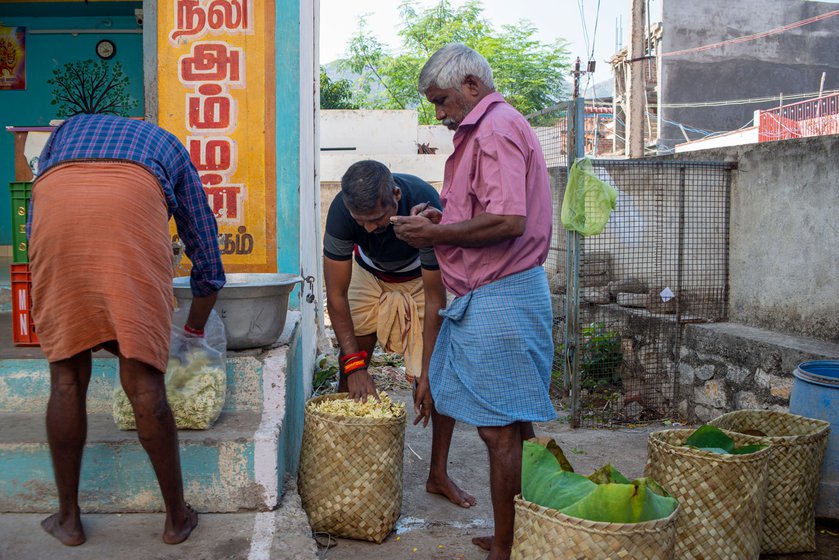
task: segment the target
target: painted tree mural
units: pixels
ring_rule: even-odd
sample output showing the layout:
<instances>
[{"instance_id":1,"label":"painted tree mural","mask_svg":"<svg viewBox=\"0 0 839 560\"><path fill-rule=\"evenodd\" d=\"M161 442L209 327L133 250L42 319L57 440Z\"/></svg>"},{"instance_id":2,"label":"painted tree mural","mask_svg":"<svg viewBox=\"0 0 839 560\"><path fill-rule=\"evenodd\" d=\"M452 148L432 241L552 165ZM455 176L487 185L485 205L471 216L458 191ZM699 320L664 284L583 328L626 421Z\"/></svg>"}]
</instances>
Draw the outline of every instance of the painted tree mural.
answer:
<instances>
[{"instance_id":1,"label":"painted tree mural","mask_svg":"<svg viewBox=\"0 0 839 560\"><path fill-rule=\"evenodd\" d=\"M138 102L127 93L129 78L125 75L119 62L112 65L103 59L97 62L89 59L67 63L61 68L54 69L52 78L46 82L53 86L51 105L58 105L57 117L69 117L80 114L92 114L97 113L127 116L130 109L135 108Z\"/></svg>"}]
</instances>

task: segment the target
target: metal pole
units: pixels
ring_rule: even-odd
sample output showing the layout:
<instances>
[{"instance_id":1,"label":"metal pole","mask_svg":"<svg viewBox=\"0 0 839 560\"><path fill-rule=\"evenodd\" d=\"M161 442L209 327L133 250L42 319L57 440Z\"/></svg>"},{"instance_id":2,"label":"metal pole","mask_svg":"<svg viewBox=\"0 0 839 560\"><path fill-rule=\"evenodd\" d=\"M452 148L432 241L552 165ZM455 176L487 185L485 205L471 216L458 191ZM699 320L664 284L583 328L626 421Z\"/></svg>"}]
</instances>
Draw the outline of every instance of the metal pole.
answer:
<instances>
[{"instance_id":1,"label":"metal pole","mask_svg":"<svg viewBox=\"0 0 839 560\"><path fill-rule=\"evenodd\" d=\"M595 115L594 135L593 148L593 152L592 157L596 159L598 152L599 127L600 121L600 116L598 112Z\"/></svg>"},{"instance_id":2,"label":"metal pole","mask_svg":"<svg viewBox=\"0 0 839 560\"><path fill-rule=\"evenodd\" d=\"M681 353L682 333L683 272L686 229L685 219L686 207L686 167L682 166L679 171L679 205L678 262L675 298L676 302L674 354L673 366L670 373L673 390L673 398L670 404L670 412L674 411L680 397L679 383L675 381L679 374L679 366Z\"/></svg>"},{"instance_id":3,"label":"metal pole","mask_svg":"<svg viewBox=\"0 0 839 560\"><path fill-rule=\"evenodd\" d=\"M570 369L571 399L571 420L570 424L572 428L579 428L581 423L581 415L579 399L580 386L579 379L579 284L580 262L580 237L578 232L567 230L566 260L566 306L565 373L566 385L568 380ZM580 59L578 58L575 65L574 75L573 120L573 148L569 149L569 170L575 159L584 157L584 99L579 96L580 68Z\"/></svg>"}]
</instances>

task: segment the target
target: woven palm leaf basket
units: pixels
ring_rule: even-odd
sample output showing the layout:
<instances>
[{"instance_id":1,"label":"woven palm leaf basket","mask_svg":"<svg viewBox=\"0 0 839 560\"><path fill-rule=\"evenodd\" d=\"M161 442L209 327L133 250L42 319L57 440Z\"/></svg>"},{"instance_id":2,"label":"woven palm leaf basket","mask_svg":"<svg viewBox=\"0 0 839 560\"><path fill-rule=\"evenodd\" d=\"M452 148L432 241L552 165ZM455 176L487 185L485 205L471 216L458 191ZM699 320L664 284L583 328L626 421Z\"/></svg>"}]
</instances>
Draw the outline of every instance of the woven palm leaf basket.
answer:
<instances>
[{"instance_id":1,"label":"woven palm leaf basket","mask_svg":"<svg viewBox=\"0 0 839 560\"><path fill-rule=\"evenodd\" d=\"M721 454L682 446L694 430L680 429L650 433L648 440L648 460L644 474L660 483L680 504L680 513L676 523L676 558L683 560L757 560L760 553L763 515L768 477L768 465L772 449L768 447L753 453L740 455ZM746 442L736 433L726 432L739 448Z\"/></svg>"},{"instance_id":2,"label":"woven palm leaf basket","mask_svg":"<svg viewBox=\"0 0 839 560\"><path fill-rule=\"evenodd\" d=\"M315 405L326 399L347 398L347 393L316 397L308 401L304 410L304 427L298 481L302 504L313 530L336 536L381 543L392 530L400 514L403 490L402 480L404 439L406 415L403 407L395 417L378 418L348 417L328 414L315 410Z\"/></svg>"},{"instance_id":3,"label":"woven palm leaf basket","mask_svg":"<svg viewBox=\"0 0 839 560\"><path fill-rule=\"evenodd\" d=\"M830 430L830 423L789 413L759 410L738 410L718 417L709 423L719 428L740 434L740 438L746 443L772 445L772 453L769 463L767 496L763 523L761 553L789 553L815 551L815 502L823 459ZM760 432L766 435L752 435Z\"/></svg>"},{"instance_id":4,"label":"woven palm leaf basket","mask_svg":"<svg viewBox=\"0 0 839 560\"><path fill-rule=\"evenodd\" d=\"M544 507L517 496L515 503L514 539L511 559L516 560L549 560L562 559L585 560L673 560L676 536L675 529L679 507L668 518L638 523L618 523L594 522L568 516L556 510Z\"/></svg>"}]
</instances>

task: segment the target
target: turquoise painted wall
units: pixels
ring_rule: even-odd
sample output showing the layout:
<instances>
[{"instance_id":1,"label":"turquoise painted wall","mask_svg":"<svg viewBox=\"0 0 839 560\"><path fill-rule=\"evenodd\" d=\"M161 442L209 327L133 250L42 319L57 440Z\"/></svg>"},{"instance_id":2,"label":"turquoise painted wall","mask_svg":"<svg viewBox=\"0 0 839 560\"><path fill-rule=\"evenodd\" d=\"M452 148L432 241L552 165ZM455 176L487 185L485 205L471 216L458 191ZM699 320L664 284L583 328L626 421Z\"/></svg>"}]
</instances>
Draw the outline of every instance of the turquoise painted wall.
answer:
<instances>
[{"instance_id":1,"label":"turquoise painted wall","mask_svg":"<svg viewBox=\"0 0 839 560\"><path fill-rule=\"evenodd\" d=\"M302 324L298 326L290 342L287 363L285 395L285 415L283 423L282 443L279 447L280 453L278 460L279 467L296 477L298 471L304 424L304 408L308 395L305 394L303 379L303 344L301 330Z\"/></svg>"},{"instance_id":2,"label":"turquoise painted wall","mask_svg":"<svg viewBox=\"0 0 839 560\"><path fill-rule=\"evenodd\" d=\"M299 0L277 0L276 7L276 133L277 175L277 254L278 271L297 274L300 270L300 146L300 100L300 13ZM299 288L294 291L290 305L298 308L297 299Z\"/></svg>"},{"instance_id":3,"label":"turquoise painted wall","mask_svg":"<svg viewBox=\"0 0 839 560\"><path fill-rule=\"evenodd\" d=\"M110 29L138 29L133 14L134 7L142 7L142 2L133 2L90 4L88 10L83 2L74 3L0 4L0 22L5 26L22 26L27 28L26 45L26 91L0 91L0 166L0 245L11 245L11 213L8 183L14 180L13 135L5 131L5 126L45 126L56 117L57 106L50 105L51 87L45 82L52 77L53 69L63 67L64 63L87 59L98 60L94 47L103 37L114 41L117 51L111 62L120 62L130 81L129 93L138 103L129 116L143 116L142 34L108 34L106 21L110 21ZM32 35L27 32L37 29L101 29L102 34L58 35ZM51 17L38 17L36 13L49 13Z\"/></svg>"}]
</instances>

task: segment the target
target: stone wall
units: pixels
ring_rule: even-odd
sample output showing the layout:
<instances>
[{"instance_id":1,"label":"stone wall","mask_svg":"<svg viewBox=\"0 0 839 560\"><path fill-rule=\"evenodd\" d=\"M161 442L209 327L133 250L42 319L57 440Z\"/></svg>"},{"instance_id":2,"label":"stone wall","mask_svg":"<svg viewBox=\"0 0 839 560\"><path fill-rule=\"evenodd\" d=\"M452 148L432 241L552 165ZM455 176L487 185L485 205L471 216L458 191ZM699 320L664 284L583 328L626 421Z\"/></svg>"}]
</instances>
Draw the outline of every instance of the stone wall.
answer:
<instances>
[{"instance_id":1,"label":"stone wall","mask_svg":"<svg viewBox=\"0 0 839 560\"><path fill-rule=\"evenodd\" d=\"M605 371L600 367L587 374L603 381L609 392L617 392L604 409L603 403L588 412L603 423L618 422L634 422L644 419L668 417L675 408L676 349L678 331L674 315L651 313L647 308L622 306L615 302L616 294L603 287L606 299L596 302L588 300L581 294L579 325L596 329L595 335L602 338L613 336L620 341L620 365L613 371ZM565 336L565 295L553 295L554 343L558 349L563 345ZM603 395L590 393L582 378L581 401L583 409L593 408L595 400ZM582 336L579 349L581 374L585 376L584 366L586 339ZM556 371L563 371L560 361L553 366ZM582 288L583 293L590 288Z\"/></svg>"},{"instance_id":2,"label":"stone wall","mask_svg":"<svg viewBox=\"0 0 839 560\"><path fill-rule=\"evenodd\" d=\"M839 344L783 334L763 329L731 323L685 325L681 344L677 396L677 412L688 420L707 421L728 411L740 409L756 409L788 411L790 393L794 380L793 372L802 361L824 359L839 359Z\"/></svg>"},{"instance_id":3,"label":"stone wall","mask_svg":"<svg viewBox=\"0 0 839 560\"><path fill-rule=\"evenodd\" d=\"M839 343L800 337L734 323L683 324L679 334L674 315L650 313L648 309L619 306L613 300L598 304L581 298L579 321L581 325L600 325L620 336L623 363L620 368L620 396L612 403L605 420L634 422L646 418L674 417L691 422L705 422L731 410L756 409L787 411L794 379L793 372L802 361L839 358ZM554 341L558 347L563 344L565 333L565 295L553 295ZM584 389L581 403L586 407L588 394ZM561 362L554 367L561 372Z\"/></svg>"},{"instance_id":4,"label":"stone wall","mask_svg":"<svg viewBox=\"0 0 839 560\"><path fill-rule=\"evenodd\" d=\"M839 134L679 154L674 159L738 161L738 169L732 172L730 222L729 293L728 320L746 325L839 343L839 244L834 241L839 233L839 191L835 182L839 172Z\"/></svg>"}]
</instances>

